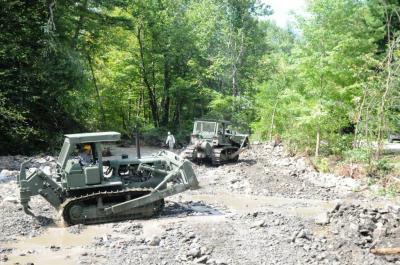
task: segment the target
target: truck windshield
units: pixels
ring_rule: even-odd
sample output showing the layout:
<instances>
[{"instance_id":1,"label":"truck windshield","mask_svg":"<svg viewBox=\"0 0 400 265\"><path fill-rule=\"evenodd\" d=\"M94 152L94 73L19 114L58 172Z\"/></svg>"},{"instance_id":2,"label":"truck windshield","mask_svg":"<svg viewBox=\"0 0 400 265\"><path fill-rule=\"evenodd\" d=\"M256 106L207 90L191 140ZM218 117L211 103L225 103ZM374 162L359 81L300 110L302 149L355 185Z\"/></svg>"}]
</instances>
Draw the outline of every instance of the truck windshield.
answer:
<instances>
[{"instance_id":1,"label":"truck windshield","mask_svg":"<svg viewBox=\"0 0 400 265\"><path fill-rule=\"evenodd\" d=\"M202 121L204 122L196 122L193 133L195 134L203 132L213 133L215 132L215 128L216 124L215 122L206 122Z\"/></svg>"}]
</instances>

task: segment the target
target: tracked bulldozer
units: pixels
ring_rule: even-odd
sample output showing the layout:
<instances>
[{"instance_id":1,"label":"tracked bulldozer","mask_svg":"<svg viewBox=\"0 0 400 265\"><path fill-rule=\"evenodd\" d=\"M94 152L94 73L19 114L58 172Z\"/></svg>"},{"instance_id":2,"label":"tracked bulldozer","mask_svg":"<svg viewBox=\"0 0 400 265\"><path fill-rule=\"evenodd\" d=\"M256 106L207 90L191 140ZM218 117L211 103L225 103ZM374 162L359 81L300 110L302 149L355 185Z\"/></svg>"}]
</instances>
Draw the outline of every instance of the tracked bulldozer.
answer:
<instances>
[{"instance_id":1,"label":"tracked bulldozer","mask_svg":"<svg viewBox=\"0 0 400 265\"><path fill-rule=\"evenodd\" d=\"M209 162L213 165L216 166L226 163L235 162L239 159L239 155L245 148L249 146L249 136L246 134L240 134L230 128L231 124L229 121L217 120L196 120L194 123L193 134L192 132L189 146L182 152L182 157L193 162Z\"/></svg>"},{"instance_id":2,"label":"tracked bulldozer","mask_svg":"<svg viewBox=\"0 0 400 265\"><path fill-rule=\"evenodd\" d=\"M28 175L27 165L31 162L29 160L22 163L18 181L20 192L20 200L25 212L30 215L34 215L29 206L29 202L32 196L40 195L59 211L66 225L85 224L93 224L120 221L130 219L151 217L157 214L164 208L164 198L196 187L198 183L190 162L177 156L173 152L161 151L156 155L140 158L132 158L127 155L123 155L115 159L107 159L102 157L102 144L106 142L114 142L120 140L120 133L114 132L102 132L98 133L66 134L65 139L57 161L56 171L55 175L48 175L39 169L34 170ZM78 153L85 147L86 157L84 158Z\"/></svg>"}]
</instances>

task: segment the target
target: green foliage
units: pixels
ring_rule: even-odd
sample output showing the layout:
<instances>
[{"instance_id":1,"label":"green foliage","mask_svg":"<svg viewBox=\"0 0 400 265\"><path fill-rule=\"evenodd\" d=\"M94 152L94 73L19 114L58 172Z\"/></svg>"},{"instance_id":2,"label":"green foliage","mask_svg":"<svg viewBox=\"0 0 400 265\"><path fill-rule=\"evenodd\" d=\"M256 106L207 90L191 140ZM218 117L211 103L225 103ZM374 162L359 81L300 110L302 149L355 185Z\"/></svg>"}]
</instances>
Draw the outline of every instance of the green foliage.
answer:
<instances>
[{"instance_id":1,"label":"green foliage","mask_svg":"<svg viewBox=\"0 0 400 265\"><path fill-rule=\"evenodd\" d=\"M256 100L256 110L257 116L252 126L259 138L271 140L274 135L279 135L292 146L292 150L305 151L316 150L316 154L325 155L340 155L353 148L355 139L354 130L358 131L357 138L362 133L370 137L369 128L377 126L372 116L362 117L363 121L368 121L367 125L361 122L360 109L364 110L376 103L365 105L365 98L373 90L375 70L379 67L380 54L379 43L384 36L385 30L385 24L381 4L376 2L350 1L343 0L337 1L312 0L308 5L309 16L298 19L301 36L295 37L285 30L277 30L279 38L275 40L273 52L269 55L270 79L260 84ZM345 128L354 128L348 132L343 132ZM374 96L374 100L379 103L378 97Z\"/></svg>"},{"instance_id":2,"label":"green foliage","mask_svg":"<svg viewBox=\"0 0 400 265\"><path fill-rule=\"evenodd\" d=\"M329 173L330 171L330 167L328 158L316 158L314 162L316 167L318 170L319 171L325 173Z\"/></svg>"},{"instance_id":3,"label":"green foliage","mask_svg":"<svg viewBox=\"0 0 400 265\"><path fill-rule=\"evenodd\" d=\"M154 128L148 128L141 132L144 142L144 144L154 146L160 146L164 143L167 136L167 134L168 130L165 128L156 128L152 127Z\"/></svg>"},{"instance_id":4,"label":"green foliage","mask_svg":"<svg viewBox=\"0 0 400 265\"><path fill-rule=\"evenodd\" d=\"M377 161L372 161L369 165L367 169L367 175L369 178L376 179L380 179L384 177L390 173L391 171L392 173L393 168L386 159L381 159Z\"/></svg>"},{"instance_id":5,"label":"green foliage","mask_svg":"<svg viewBox=\"0 0 400 265\"><path fill-rule=\"evenodd\" d=\"M74 114L67 112L67 102L71 100L69 92L81 84L82 76L78 62L75 60L73 52L66 48L61 35L57 35L56 29L59 25L59 21L56 16L51 16L49 9L53 10L46 1L27 2L23 1L2 1L0 5L2 12L0 19L1 30L0 39L1 44L0 49L0 75L2 87L0 98L0 142L2 146L1 153L28 153L38 148L44 149L57 140L57 134L83 128L75 120Z\"/></svg>"},{"instance_id":6,"label":"green foliage","mask_svg":"<svg viewBox=\"0 0 400 265\"><path fill-rule=\"evenodd\" d=\"M265 31L256 17L269 14L268 8L253 0L229 1L206 0L202 1L99 1L67 1L59 2L47 1L26 2L22 1L2 2L0 58L2 62L0 73L2 88L0 98L0 128L2 153L19 153L45 149L56 142L61 134L85 130L117 130L129 135L138 120L146 128L145 132L150 138L160 137L167 130L179 131L178 136L189 133L194 118L206 116L208 112L218 110L217 95L228 96L235 102L233 111L238 112L252 104L252 99L245 94L252 89L252 76L256 71L259 57L267 51L260 39ZM231 117L243 125L250 117L246 111Z\"/></svg>"},{"instance_id":7,"label":"green foliage","mask_svg":"<svg viewBox=\"0 0 400 265\"><path fill-rule=\"evenodd\" d=\"M0 94L0 142L3 153L23 153L46 149L61 139L62 134L80 131L117 130L129 137L133 128L139 124L150 143L159 144L170 129L179 141L187 141L195 118L206 117L231 120L238 129L245 132L252 130L255 138L270 140L276 136L281 137L293 153L304 151L310 154L315 151L322 155L344 155L348 160L365 160L364 150L350 150L359 143L377 137L382 141L384 133L396 131L399 123L399 58L398 2L340 0L336 1L311 0L308 4L308 17L298 18L298 29L284 29L265 19L271 12L271 8L257 0L214 0L104 1L1 1L2 15L0 19L0 79L2 86ZM354 128L347 132L343 128Z\"/></svg>"},{"instance_id":8,"label":"green foliage","mask_svg":"<svg viewBox=\"0 0 400 265\"><path fill-rule=\"evenodd\" d=\"M373 150L369 148L356 148L358 149L353 149L347 150L344 152L343 153L343 157L346 162L355 163L359 163L357 162L364 163L369 163Z\"/></svg>"}]
</instances>

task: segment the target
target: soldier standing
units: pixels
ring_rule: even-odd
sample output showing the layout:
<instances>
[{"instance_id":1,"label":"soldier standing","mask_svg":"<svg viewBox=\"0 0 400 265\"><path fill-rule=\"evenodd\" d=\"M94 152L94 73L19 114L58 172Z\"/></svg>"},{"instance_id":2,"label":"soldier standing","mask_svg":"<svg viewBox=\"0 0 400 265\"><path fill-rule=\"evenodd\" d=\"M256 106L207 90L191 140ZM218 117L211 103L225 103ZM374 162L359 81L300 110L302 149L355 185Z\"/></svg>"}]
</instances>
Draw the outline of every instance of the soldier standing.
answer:
<instances>
[{"instance_id":1,"label":"soldier standing","mask_svg":"<svg viewBox=\"0 0 400 265\"><path fill-rule=\"evenodd\" d=\"M166 143L169 147L169 151L170 149L172 152L175 143L175 139L173 135L169 132L168 133L168 137L167 135Z\"/></svg>"}]
</instances>

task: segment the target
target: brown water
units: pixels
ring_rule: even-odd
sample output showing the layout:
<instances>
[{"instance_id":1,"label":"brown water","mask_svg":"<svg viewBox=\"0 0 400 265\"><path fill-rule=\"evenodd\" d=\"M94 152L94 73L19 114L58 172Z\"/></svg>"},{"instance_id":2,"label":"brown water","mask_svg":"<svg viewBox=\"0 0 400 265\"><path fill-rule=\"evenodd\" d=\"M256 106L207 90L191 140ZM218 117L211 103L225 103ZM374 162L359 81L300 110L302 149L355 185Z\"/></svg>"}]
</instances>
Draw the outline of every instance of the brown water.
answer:
<instances>
[{"instance_id":1,"label":"brown water","mask_svg":"<svg viewBox=\"0 0 400 265\"><path fill-rule=\"evenodd\" d=\"M83 253L92 252L95 248L89 247L94 241L95 237L105 237L112 234L113 237L126 238L128 239L136 236L115 231L112 224L104 224L100 225L93 225L87 226L78 234L73 234L69 232L67 228L61 227L54 227L50 228L44 233L36 237L28 238L20 238L18 242L14 242L1 245L2 248L13 248L13 253L8 255L8 261L3 264L13 264L17 263L24 264L31 262L35 264L79 264L79 258ZM143 225L143 233L139 236L149 240L154 236L160 236L165 229L164 226L173 223L188 221L197 223L204 222L217 222L225 220L225 216L190 216L183 218L170 217L146 220L137 220ZM101 263L103 258L98 255L103 253L96 251L96 257L91 256L90 260ZM51 246L62 247L58 250L51 250ZM28 253L29 250L34 253Z\"/></svg>"},{"instance_id":2,"label":"brown water","mask_svg":"<svg viewBox=\"0 0 400 265\"><path fill-rule=\"evenodd\" d=\"M15 249L12 254L13 255L8 255L9 260L5 264L13 264L17 262L21 264L25 264L28 262L32 262L35 264L77 264L79 255L85 252L84 246L90 244L96 236L102 236L112 232L110 225L98 225L96 226L89 226L78 234L73 234L68 231L67 228L59 227L54 227L50 228L44 233L36 237L28 238L21 238L19 242L5 244L1 247ZM52 250L50 246L61 247L60 250ZM26 253L33 250L32 254ZM24 256L20 256L20 254L25 254Z\"/></svg>"},{"instance_id":3,"label":"brown water","mask_svg":"<svg viewBox=\"0 0 400 265\"><path fill-rule=\"evenodd\" d=\"M239 213L246 213L267 210L304 217L314 217L334 207L335 202L330 202L319 200L301 199L270 196L259 196L241 195L226 193L221 193L219 194L207 194L191 195L183 194L182 197L188 199L201 201L212 204L224 205L229 208L229 209Z\"/></svg>"}]
</instances>

